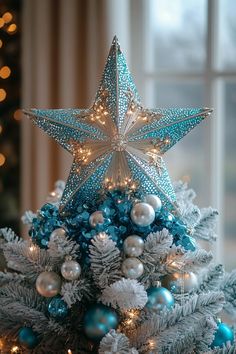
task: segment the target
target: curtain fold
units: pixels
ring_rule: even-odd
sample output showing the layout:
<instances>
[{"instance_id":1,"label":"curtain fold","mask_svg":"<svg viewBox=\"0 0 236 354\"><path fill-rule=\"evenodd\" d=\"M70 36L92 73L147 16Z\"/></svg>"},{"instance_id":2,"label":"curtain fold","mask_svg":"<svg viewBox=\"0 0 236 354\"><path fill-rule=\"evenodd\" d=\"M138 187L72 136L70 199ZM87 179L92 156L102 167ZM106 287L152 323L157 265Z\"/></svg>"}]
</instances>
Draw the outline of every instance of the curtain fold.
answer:
<instances>
[{"instance_id":1,"label":"curtain fold","mask_svg":"<svg viewBox=\"0 0 236 354\"><path fill-rule=\"evenodd\" d=\"M22 37L22 71L23 75L22 96L22 108L29 108L33 107L42 108L59 108L88 107L91 103L95 94L113 36L117 34L128 57L129 55L130 40L129 31L129 1L120 0L23 0ZM33 126L25 117L22 122L21 171L21 202L22 210L32 209L36 211L44 201L48 191L52 189L55 180L67 178L72 160L71 156L39 129Z\"/></svg>"}]
</instances>

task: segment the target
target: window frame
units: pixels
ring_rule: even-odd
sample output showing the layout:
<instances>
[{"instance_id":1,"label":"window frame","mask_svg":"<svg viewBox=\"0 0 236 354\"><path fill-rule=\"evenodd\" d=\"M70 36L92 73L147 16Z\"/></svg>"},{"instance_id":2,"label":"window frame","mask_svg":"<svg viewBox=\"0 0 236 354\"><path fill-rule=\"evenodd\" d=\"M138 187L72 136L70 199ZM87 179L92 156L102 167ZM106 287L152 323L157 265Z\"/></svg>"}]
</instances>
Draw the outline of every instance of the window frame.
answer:
<instances>
[{"instance_id":1,"label":"window frame","mask_svg":"<svg viewBox=\"0 0 236 354\"><path fill-rule=\"evenodd\" d=\"M209 203L219 211L217 230L219 237L214 248L215 257L218 262L223 262L224 258L224 197L225 193L224 172L224 161L225 153L224 149L225 137L225 132L224 127L226 123L224 105L224 81L228 80L236 82L236 69L228 71L218 68L217 61L219 50L218 36L219 30L219 0L206 0L206 64L202 71L194 72L159 71L151 72L146 71L145 67L145 63L148 44L148 35L147 31L148 11L149 1L137 0L131 0L131 6L130 10L132 15L131 26L133 36L131 40L131 55L133 66L132 68L137 81L141 96L147 106L152 106L152 92L148 89L150 80L154 82L159 80L167 82L170 80L177 83L189 81L202 81L206 90L205 101L205 105L215 108L206 136L209 148L207 152L207 160L210 172L209 184L210 196Z\"/></svg>"}]
</instances>

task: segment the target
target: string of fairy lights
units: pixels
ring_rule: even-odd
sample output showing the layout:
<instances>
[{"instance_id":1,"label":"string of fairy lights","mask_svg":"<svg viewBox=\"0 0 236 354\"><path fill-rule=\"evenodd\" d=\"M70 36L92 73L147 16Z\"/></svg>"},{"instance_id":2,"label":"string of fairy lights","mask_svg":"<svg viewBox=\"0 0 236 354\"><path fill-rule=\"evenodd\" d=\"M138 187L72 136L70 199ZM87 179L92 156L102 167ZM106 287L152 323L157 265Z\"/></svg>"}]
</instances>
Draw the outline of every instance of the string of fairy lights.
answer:
<instances>
[{"instance_id":1,"label":"string of fairy lights","mask_svg":"<svg viewBox=\"0 0 236 354\"><path fill-rule=\"evenodd\" d=\"M20 144L19 145L20 129L19 125L21 118L21 113L19 108L20 104L20 17L21 1L5 0L0 2L0 197L0 228L10 223L10 227L13 227L17 232L18 228L19 178L19 166Z\"/></svg>"}]
</instances>

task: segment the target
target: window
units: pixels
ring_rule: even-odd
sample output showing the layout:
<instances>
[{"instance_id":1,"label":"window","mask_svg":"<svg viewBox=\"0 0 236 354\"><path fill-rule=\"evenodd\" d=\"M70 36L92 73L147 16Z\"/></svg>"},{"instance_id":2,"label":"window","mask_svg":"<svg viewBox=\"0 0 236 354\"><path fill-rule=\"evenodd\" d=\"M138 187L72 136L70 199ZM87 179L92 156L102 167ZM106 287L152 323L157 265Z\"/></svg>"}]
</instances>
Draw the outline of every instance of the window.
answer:
<instances>
[{"instance_id":1,"label":"window","mask_svg":"<svg viewBox=\"0 0 236 354\"><path fill-rule=\"evenodd\" d=\"M137 75L139 68L134 68L135 75L139 78L137 84L141 88L145 104L150 107L171 107L206 106L214 107L213 117L196 128L171 150L167 153L165 158L172 180L185 179L198 192L197 203L201 206L211 205L220 211L218 231L219 235L216 252L219 260L223 262L228 270L236 266L235 256L236 238L236 141L235 137L236 129L236 25L234 15L236 11L236 2L232 0L148 0L136 3L136 15L139 6L139 19L143 25L135 28L137 37L144 40L135 43L145 43L138 54L142 59L136 60L137 64L143 63L143 71Z\"/></svg>"}]
</instances>

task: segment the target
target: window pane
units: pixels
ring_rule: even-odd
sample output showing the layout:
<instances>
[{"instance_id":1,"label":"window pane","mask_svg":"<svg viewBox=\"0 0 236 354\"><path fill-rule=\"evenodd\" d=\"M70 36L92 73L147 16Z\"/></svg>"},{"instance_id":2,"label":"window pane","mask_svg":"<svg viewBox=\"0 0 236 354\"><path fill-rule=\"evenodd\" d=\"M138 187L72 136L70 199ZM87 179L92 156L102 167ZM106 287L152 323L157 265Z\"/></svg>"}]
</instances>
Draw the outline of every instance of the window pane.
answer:
<instances>
[{"instance_id":1,"label":"window pane","mask_svg":"<svg viewBox=\"0 0 236 354\"><path fill-rule=\"evenodd\" d=\"M235 114L236 110L236 82L226 82L225 85L225 203L224 207L225 219L225 258L226 268L231 269L236 267L235 246L236 248L236 158L235 154L236 148L236 141L235 137L236 127L236 118Z\"/></svg>"},{"instance_id":2,"label":"window pane","mask_svg":"<svg viewBox=\"0 0 236 354\"><path fill-rule=\"evenodd\" d=\"M235 19L236 15L236 0L220 0L219 15L219 68L229 70L236 69L236 23Z\"/></svg>"},{"instance_id":3,"label":"window pane","mask_svg":"<svg viewBox=\"0 0 236 354\"><path fill-rule=\"evenodd\" d=\"M176 180L183 179L189 182L191 187L194 188L198 195L196 201L199 205L208 206L210 201L209 190L209 185L210 175L203 171L207 171L209 146L207 146L209 129L209 123L207 120L203 122L186 136L171 149L166 154L164 158L172 180ZM173 83L159 82L157 83L151 83L150 91L155 93L152 104L155 107L161 107L165 108L170 107L204 107L204 87L201 82Z\"/></svg>"},{"instance_id":4,"label":"window pane","mask_svg":"<svg viewBox=\"0 0 236 354\"><path fill-rule=\"evenodd\" d=\"M160 70L183 71L198 71L204 68L206 57L205 43L206 35L206 13L207 5L206 0L153 0L148 0L149 6L146 32L147 50L148 59L147 62L147 70L154 71Z\"/></svg>"}]
</instances>

